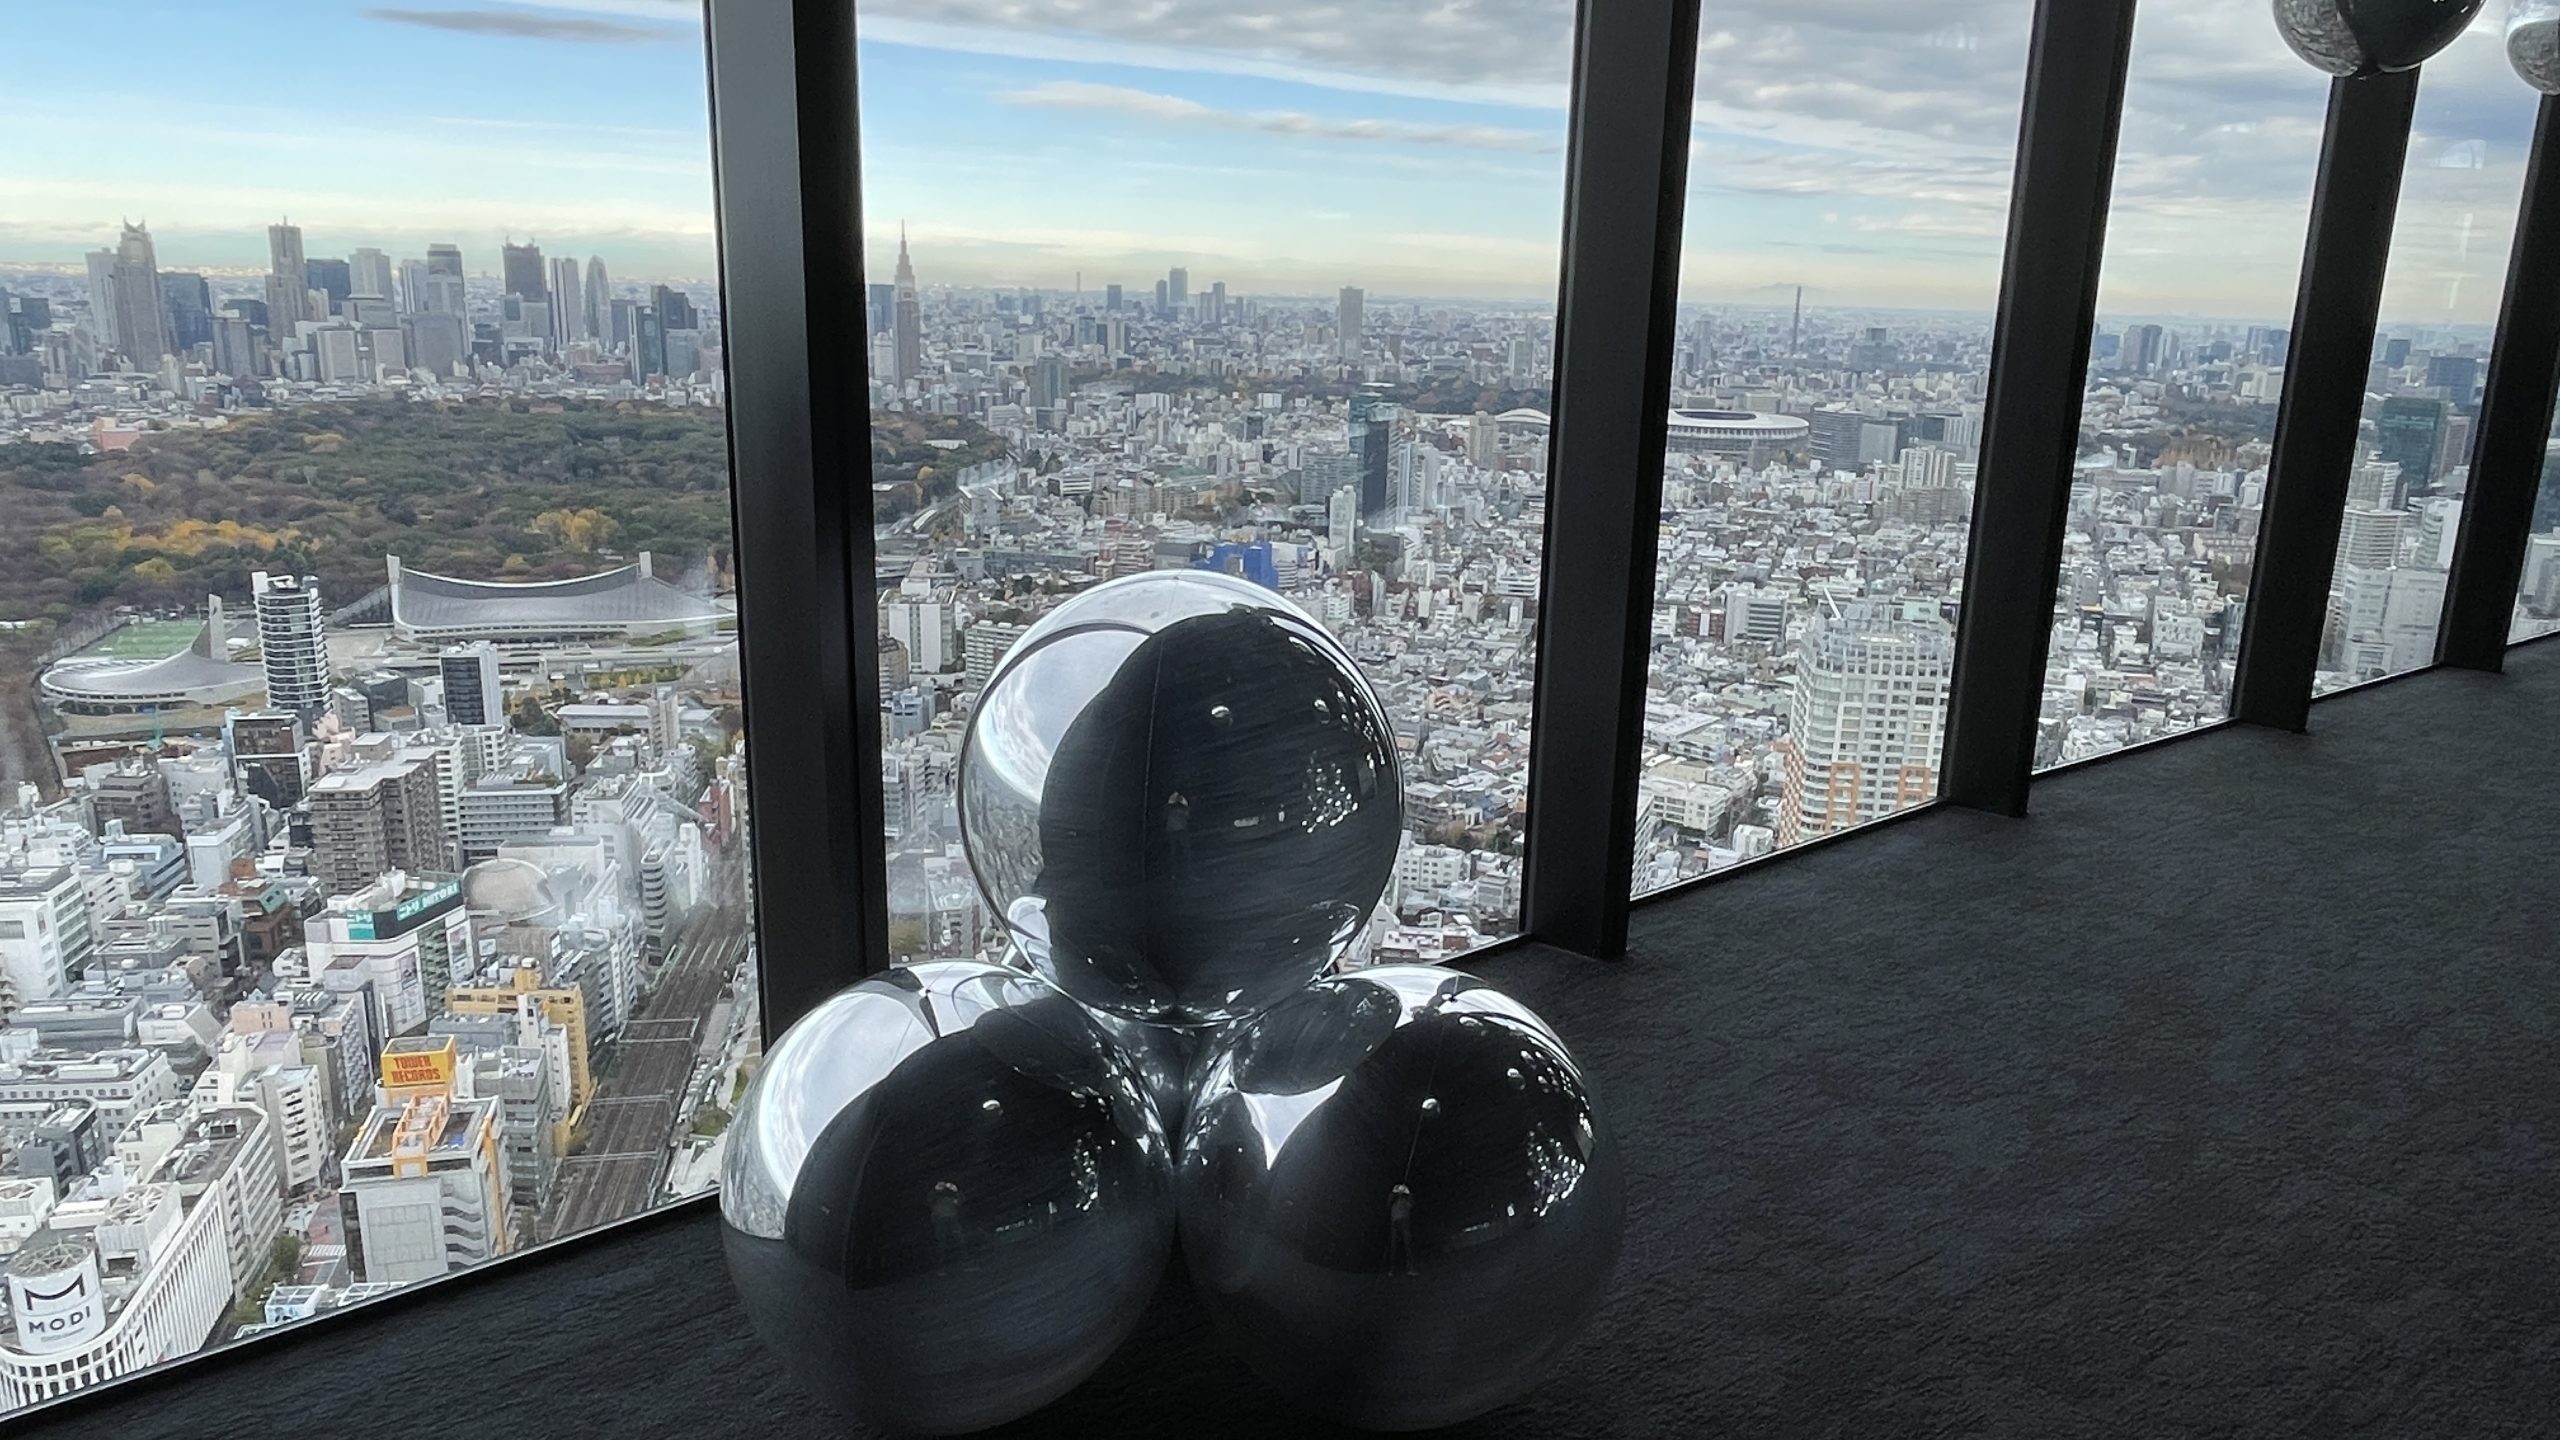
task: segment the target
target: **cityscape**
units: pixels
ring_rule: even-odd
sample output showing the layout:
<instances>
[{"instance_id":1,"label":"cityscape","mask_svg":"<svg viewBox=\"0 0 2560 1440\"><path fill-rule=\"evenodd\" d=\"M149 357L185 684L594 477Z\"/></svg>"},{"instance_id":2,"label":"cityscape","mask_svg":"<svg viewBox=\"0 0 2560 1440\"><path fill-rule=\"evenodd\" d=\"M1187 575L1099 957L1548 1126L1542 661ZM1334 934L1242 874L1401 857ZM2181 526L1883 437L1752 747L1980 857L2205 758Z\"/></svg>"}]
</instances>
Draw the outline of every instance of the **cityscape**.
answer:
<instances>
[{"instance_id":1,"label":"cityscape","mask_svg":"<svg viewBox=\"0 0 2560 1440\"><path fill-rule=\"evenodd\" d=\"M1 219L0 348L0 1073L0 1409L22 1407L508 1255L705 1189L761 1046L720 299L709 251L695 11L646 1L598 17L470 10L316 16L313 35L356 44L395 24L424 64L476 43L609 57L592 68L451 67L471 104L526 107L493 142L450 115L385 126L458 219L425 221L368 166L254 222L167 173L113 196L24 163L50 228ZM1546 511L1577 479L1549 473L1562 6L1493 37L1416 28L1410 87L1306 82L1259 50L1196 75L1127 48L1072 63L938 36L939 9L865 5L866 165L868 236L867 356L891 952L907 960L1004 954L959 842L955 770L977 698L1010 646L1069 595L1132 572L1209 567L1273 590L1343 640L1395 722L1408 820L1389 890L1349 962L1450 961L1518 932ZM1676 333L1634 887L1661 891L1933 800L1984 420L2000 215L2015 107L1966 107L1939 88L1904 121L1819 118L1783 144L1735 110L1698 121L1733 250L1695 219ZM2140 53L2110 289L2090 365L2038 732L2038 764L2065 765L2209 724L2225 714L2290 340L2281 314L2302 229L2251 177L2308 168L2282 124L2184 114L2143 88L2168 62ZM2423 112L2393 314L2373 354L2318 683L2334 690L2427 664L2467 479L2513 182ZM1898 84L2014 77L2018 37L1965 23L1843 40L1830 64L1889 62ZM1111 125L1221 136L1230 166L1150 151L1170 188L1133 184L1107 226L1045 146L1108 148ZM2159 243L2197 213L2160 200L2160 153L2256 136L2206 240ZM2554 447L2515 617L2518 637L2560 630L2560 447ZM1795 35L1709 38L1701 92L1739 63L1800 64ZM663 94L691 108L671 127L608 105ZM2181 294L2173 271L2216 246L2234 263ZM1881 249L1789 247L1812 231L1860 237Z\"/></svg>"},{"instance_id":2,"label":"cityscape","mask_svg":"<svg viewBox=\"0 0 2560 1440\"><path fill-rule=\"evenodd\" d=\"M607 1222L709 1184L728 1112L759 1054L716 291L613 280L607 261L508 242L487 275L455 244L308 256L299 225L274 223L264 272L165 270L145 224L128 223L77 272L21 272L0 283L0 472L16 531L5 694L8 797L0 812L0 1243L9 1246L0 1400L17 1407Z\"/></svg>"},{"instance_id":3,"label":"cityscape","mask_svg":"<svg viewBox=\"0 0 2560 1440\"><path fill-rule=\"evenodd\" d=\"M64 593L17 602L10 804L0 823L0 1117L14 1148L0 1196L12 1321L0 1334L0 1383L16 1405L464 1267L700 1189L716 1171L721 1128L758 1055L727 479L717 448L634 452L616 426L669 415L717 434L722 401L716 291L614 280L608 263L507 243L496 277L472 272L456 246L318 258L279 220L264 274L164 272L140 222L73 272L10 276L0 478L70 503L33 552ZM1534 306L1369 295L1255 296L1188 273L1067 292L925 286L906 239L868 303L892 951L909 960L1002 952L958 841L955 764L979 687L1046 608L1114 575L1215 567L1283 594L1340 636L1387 700L1404 760L1409 827L1390 889L1351 962L1447 960L1517 931L1544 506L1553 318ZM1683 309L1668 448L1636 886L1658 890L1933 799L1989 360L1987 316L1728 306ZM2229 685L2288 336L2273 326L2129 323L2096 338L2038 753L2063 764L2218 719ZM574 445L656 468L652 480L708 510L692 527L602 483L520 504L543 556L473 551L428 493L392 502L393 532L462 574L383 553L369 570L268 519L251 461L233 513L142 531L165 455L192 465L215 440L296 451L281 470L313 492L372 482L306 459L397 463L382 426L428 414L454 468L478 466L479 423L577 422ZM2439 330L2386 337L2374 361L2370 437L2340 543L2322 685L2341 687L2427 662L2480 390L2482 338ZM2560 466L2554 466L2518 612L2519 630L2560 628ZM194 604L170 604L179 534L222 576ZM77 567L86 522L120 521L113 581Z\"/></svg>"}]
</instances>

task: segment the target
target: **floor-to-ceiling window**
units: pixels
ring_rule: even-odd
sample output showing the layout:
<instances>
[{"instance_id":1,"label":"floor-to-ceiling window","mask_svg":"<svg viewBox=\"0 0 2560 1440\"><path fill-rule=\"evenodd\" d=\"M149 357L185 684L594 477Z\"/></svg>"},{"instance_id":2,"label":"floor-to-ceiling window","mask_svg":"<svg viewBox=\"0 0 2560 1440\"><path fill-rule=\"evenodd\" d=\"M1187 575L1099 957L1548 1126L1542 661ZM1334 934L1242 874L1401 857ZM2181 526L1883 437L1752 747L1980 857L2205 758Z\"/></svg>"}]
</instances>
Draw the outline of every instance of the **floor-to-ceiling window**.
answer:
<instances>
[{"instance_id":1,"label":"floor-to-ceiling window","mask_svg":"<svg viewBox=\"0 0 2560 1440\"><path fill-rule=\"evenodd\" d=\"M2363 437L2343 519L2316 687L2324 691L2432 664L2521 189L2537 98L2512 75L2504 52L2504 7L2493 6L2423 70L2386 279L2381 320L2368 383Z\"/></svg>"},{"instance_id":2,"label":"floor-to-ceiling window","mask_svg":"<svg viewBox=\"0 0 2560 1440\"><path fill-rule=\"evenodd\" d=\"M1451 956L1517 930L1572 17L1563 0L1443 4L1093 7L865 0L860 6L868 327L869 346L892 956L1001 954L1004 942L961 853L955 779L965 731L987 677L1026 629L1069 596L1115 576L1207 567L1239 575L1305 609L1348 647L1387 702L1406 784L1407 841L1361 952L1376 959Z\"/></svg>"},{"instance_id":3,"label":"floor-to-ceiling window","mask_svg":"<svg viewBox=\"0 0 2560 1440\"><path fill-rule=\"evenodd\" d=\"M2263 485L2291 340L2289 331L2323 123L2325 82L2288 51L2264 10L2176 0L2138 11L2081 430L2052 626L2036 763L2049 767L2181 732L2226 716L2257 535Z\"/></svg>"},{"instance_id":4,"label":"floor-to-ceiling window","mask_svg":"<svg viewBox=\"0 0 2560 1440\"><path fill-rule=\"evenodd\" d=\"M728 1107L757 1051L737 622L701 18L687 7L140 5L12 7L0 182L0 886L0 1249L9 1252L0 1406L19 1406L538 1245L708 1186Z\"/></svg>"},{"instance_id":5,"label":"floor-to-ceiling window","mask_svg":"<svg viewBox=\"0 0 2560 1440\"><path fill-rule=\"evenodd\" d=\"M1706 14L1698 62L1637 842L1635 888L1647 891L1866 822L1935 797L2030 14L2025 3L1937 3L1839 13L1770 4Z\"/></svg>"}]
</instances>

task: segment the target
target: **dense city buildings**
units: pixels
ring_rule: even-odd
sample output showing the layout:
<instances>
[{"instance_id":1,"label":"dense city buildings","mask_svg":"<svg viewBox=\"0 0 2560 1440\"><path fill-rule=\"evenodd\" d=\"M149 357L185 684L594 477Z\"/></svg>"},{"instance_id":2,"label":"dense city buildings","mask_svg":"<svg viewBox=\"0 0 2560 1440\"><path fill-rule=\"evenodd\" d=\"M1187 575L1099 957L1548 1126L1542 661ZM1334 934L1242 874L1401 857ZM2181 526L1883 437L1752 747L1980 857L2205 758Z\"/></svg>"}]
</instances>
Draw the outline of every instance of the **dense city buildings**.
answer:
<instances>
[{"instance_id":1,"label":"dense city buildings","mask_svg":"<svg viewBox=\"0 0 2560 1440\"><path fill-rule=\"evenodd\" d=\"M1102 293L924 287L902 236L893 304L872 308L875 422L902 463L877 476L893 948L907 954L973 954L997 942L959 856L952 793L958 741L996 655L1064 594L1134 569L1224 568L1285 594L1340 633L1390 700L1408 779L1409 852L1367 954L1437 957L1515 928L1546 458L1549 317L1531 306L1380 299L1355 286L1323 298L1193 292L1183 266L1156 283L1159 303L1133 312ZM1636 883L1655 889L1935 798L1989 361L1988 316L1806 308L1683 306L1669 431ZM2107 320L2095 339L2039 735L2039 763L2056 765L2191 728L2225 713L2289 336L2271 324ZM2336 686L2420 663L2429 653L2466 467L2485 332L2395 329L2378 348L2373 398L2321 680ZM2536 583L2560 596L2560 560L2531 567L2518 624L2533 621Z\"/></svg>"},{"instance_id":2,"label":"dense city buildings","mask_svg":"<svg viewBox=\"0 0 2560 1440\"><path fill-rule=\"evenodd\" d=\"M507 244L493 280L452 243L314 256L298 223L271 224L260 266L169 272L138 221L78 269L0 276L0 482L120 488L123 498L36 512L64 569L21 574L0 643L41 631L0 690L16 783L0 810L0 1406L31 1404L275 1324L323 1313L699 1189L715 1171L726 1104L756 1052L716 297L706 286L610 280L605 261ZM681 496L626 508L604 466L643 468ZM459 471L484 488L444 511L411 477ZM141 547L72 577L94 525ZM293 451L275 509L251 496L276 445ZM570 466L549 424L571 424L595 455ZM333 549L322 538L350 515L380 526ZM154 494L199 487L194 508L164 517Z\"/></svg>"}]
</instances>

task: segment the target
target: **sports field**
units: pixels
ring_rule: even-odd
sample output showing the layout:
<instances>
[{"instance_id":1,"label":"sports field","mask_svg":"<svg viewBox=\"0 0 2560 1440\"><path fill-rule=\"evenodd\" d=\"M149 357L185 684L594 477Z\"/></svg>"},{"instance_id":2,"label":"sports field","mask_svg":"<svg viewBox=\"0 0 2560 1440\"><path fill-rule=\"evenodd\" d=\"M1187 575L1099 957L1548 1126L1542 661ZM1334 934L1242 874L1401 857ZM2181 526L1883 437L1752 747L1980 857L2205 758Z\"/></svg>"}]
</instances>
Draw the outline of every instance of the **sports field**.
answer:
<instances>
[{"instance_id":1,"label":"sports field","mask_svg":"<svg viewBox=\"0 0 2560 1440\"><path fill-rule=\"evenodd\" d=\"M200 619L137 622L112 632L79 653L84 657L137 661L162 659L187 648L204 627Z\"/></svg>"}]
</instances>

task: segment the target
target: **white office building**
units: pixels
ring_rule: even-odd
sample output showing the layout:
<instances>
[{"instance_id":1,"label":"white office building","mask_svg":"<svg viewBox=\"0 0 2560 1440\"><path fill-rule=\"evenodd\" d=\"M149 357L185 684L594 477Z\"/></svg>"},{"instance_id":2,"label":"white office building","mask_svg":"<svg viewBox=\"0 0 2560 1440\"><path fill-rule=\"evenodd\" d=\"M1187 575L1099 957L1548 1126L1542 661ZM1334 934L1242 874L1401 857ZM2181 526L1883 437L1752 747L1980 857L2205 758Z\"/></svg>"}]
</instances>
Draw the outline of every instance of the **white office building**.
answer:
<instances>
[{"instance_id":1,"label":"white office building","mask_svg":"<svg viewBox=\"0 0 2560 1440\"><path fill-rule=\"evenodd\" d=\"M263 1112L251 1107L221 1106L197 1112L141 1182L130 1182L119 1165L104 1167L55 1205L8 1263L4 1277L10 1315L0 1333L0 1402L13 1407L35 1404L200 1349L248 1284L265 1270L273 1240L282 1230L280 1195Z\"/></svg>"}]
</instances>

